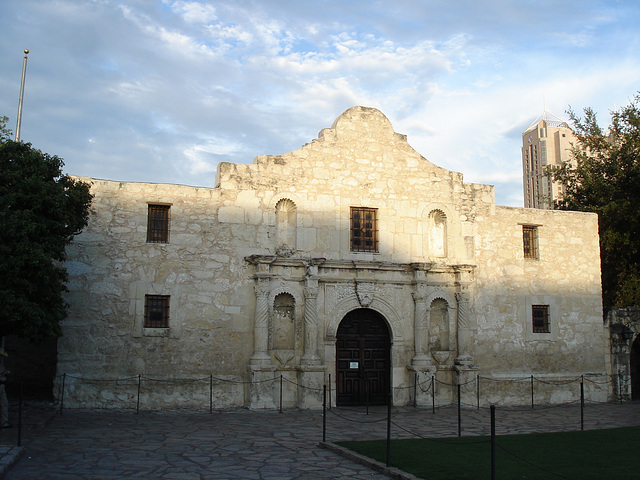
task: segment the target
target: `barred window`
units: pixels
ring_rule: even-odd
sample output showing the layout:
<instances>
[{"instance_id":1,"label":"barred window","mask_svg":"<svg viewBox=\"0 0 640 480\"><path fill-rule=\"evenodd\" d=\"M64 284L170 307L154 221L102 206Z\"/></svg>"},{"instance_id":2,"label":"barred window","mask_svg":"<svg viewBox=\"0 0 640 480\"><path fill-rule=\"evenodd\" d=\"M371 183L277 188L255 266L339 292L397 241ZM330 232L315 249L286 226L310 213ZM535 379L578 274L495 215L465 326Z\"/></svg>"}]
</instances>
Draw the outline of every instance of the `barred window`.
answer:
<instances>
[{"instance_id":1,"label":"barred window","mask_svg":"<svg viewBox=\"0 0 640 480\"><path fill-rule=\"evenodd\" d=\"M532 305L532 333L550 333L549 314L549 305Z\"/></svg>"},{"instance_id":2,"label":"barred window","mask_svg":"<svg viewBox=\"0 0 640 480\"><path fill-rule=\"evenodd\" d=\"M169 218L170 205L161 205L149 204L148 209L147 243L169 243Z\"/></svg>"},{"instance_id":3,"label":"barred window","mask_svg":"<svg viewBox=\"0 0 640 480\"><path fill-rule=\"evenodd\" d=\"M536 226L522 225L523 234L523 238L524 258L529 259L538 259L538 230Z\"/></svg>"},{"instance_id":4,"label":"barred window","mask_svg":"<svg viewBox=\"0 0 640 480\"><path fill-rule=\"evenodd\" d=\"M145 302L144 325L145 328L169 328L169 303L170 295L145 295Z\"/></svg>"},{"instance_id":5,"label":"barred window","mask_svg":"<svg viewBox=\"0 0 640 480\"><path fill-rule=\"evenodd\" d=\"M358 252L378 252L377 209L373 208L357 207L351 207L351 224L350 235L351 251Z\"/></svg>"}]
</instances>

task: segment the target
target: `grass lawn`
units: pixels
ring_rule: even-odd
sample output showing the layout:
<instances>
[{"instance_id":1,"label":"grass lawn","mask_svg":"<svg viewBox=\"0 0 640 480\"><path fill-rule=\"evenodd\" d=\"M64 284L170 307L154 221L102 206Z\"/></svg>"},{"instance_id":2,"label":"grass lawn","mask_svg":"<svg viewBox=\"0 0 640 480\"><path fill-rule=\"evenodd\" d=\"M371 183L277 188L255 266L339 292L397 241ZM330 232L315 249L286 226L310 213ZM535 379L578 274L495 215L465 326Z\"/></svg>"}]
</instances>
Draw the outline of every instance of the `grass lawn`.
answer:
<instances>
[{"instance_id":1,"label":"grass lawn","mask_svg":"<svg viewBox=\"0 0 640 480\"><path fill-rule=\"evenodd\" d=\"M496 436L496 478L500 480L531 479L542 479L546 480L558 478L581 480L595 479L613 479L617 480L640 479L640 427L540 434ZM474 479L472 480L491 479L490 460L490 437L456 437L449 438L392 440L390 462L392 466L421 478L433 480ZM386 440L337 442L337 444L386 464Z\"/></svg>"}]
</instances>

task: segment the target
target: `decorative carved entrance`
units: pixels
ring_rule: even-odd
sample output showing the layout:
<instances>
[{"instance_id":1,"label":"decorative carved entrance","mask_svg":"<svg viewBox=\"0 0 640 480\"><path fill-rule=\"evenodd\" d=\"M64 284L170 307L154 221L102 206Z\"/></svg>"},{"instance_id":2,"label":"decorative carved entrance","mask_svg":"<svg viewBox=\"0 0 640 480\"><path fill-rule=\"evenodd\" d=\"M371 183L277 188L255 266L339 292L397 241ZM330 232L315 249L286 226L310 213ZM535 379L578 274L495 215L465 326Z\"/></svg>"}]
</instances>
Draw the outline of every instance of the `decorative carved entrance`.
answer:
<instances>
[{"instance_id":1,"label":"decorative carved entrance","mask_svg":"<svg viewBox=\"0 0 640 480\"><path fill-rule=\"evenodd\" d=\"M337 333L336 348L336 360L337 378L336 382L338 406L371 405L387 405L390 388L390 335L388 326L384 317L375 311L367 308L361 308L349 312L340 323Z\"/></svg>"}]
</instances>

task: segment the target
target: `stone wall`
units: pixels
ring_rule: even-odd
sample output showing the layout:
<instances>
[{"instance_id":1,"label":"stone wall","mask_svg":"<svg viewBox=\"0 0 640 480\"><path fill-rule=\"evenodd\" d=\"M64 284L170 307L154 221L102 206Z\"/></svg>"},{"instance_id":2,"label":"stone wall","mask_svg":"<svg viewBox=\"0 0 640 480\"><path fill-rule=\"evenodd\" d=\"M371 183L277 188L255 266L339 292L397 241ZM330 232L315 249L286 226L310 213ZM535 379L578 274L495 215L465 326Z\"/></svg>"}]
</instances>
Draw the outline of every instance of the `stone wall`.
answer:
<instances>
[{"instance_id":1,"label":"stone wall","mask_svg":"<svg viewBox=\"0 0 640 480\"><path fill-rule=\"evenodd\" d=\"M214 188L117 182L89 179L95 196L89 227L70 245L68 262L71 314L63 324L64 336L59 343L58 380L66 373L65 402L77 406L129 406L141 383L149 406L194 406L215 398L216 407L274 408L279 403L281 382L284 407L319 408L323 383L335 393L336 333L342 318L356 308L372 309L385 317L391 334L391 373L395 404L427 402L413 397L415 375L438 377L442 401L454 395L453 385L481 376L495 379L533 374L562 379L584 374L607 375L609 371L601 307L597 218L592 214L495 207L493 186L465 183L461 174L437 167L415 152L379 110L355 106L344 113L314 141L293 152L276 156L258 156L252 165L220 163ZM376 208L379 246L375 252L350 251L350 207ZM170 242L146 243L148 204L170 205ZM145 298L147 294L170 295L170 326L162 329L144 327ZM531 305L550 305L550 333L531 333ZM524 259L522 225L537 226L538 259ZM181 381L184 388L150 394L154 379ZM510 403L526 403L526 398L492 389L485 398ZM549 402L566 398L561 388L547 388Z\"/></svg>"}]
</instances>

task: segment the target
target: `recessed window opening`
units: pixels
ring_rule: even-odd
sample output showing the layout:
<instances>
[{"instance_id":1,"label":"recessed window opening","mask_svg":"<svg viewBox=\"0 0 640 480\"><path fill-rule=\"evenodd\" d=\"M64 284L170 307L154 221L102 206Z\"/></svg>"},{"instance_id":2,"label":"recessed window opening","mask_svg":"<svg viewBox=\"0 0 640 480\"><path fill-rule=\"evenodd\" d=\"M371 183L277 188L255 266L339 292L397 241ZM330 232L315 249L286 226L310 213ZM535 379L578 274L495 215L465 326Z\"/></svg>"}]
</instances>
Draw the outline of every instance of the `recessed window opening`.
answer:
<instances>
[{"instance_id":1,"label":"recessed window opening","mask_svg":"<svg viewBox=\"0 0 640 480\"><path fill-rule=\"evenodd\" d=\"M147 239L147 243L169 243L169 215L170 205L154 205L150 204L148 207L148 216Z\"/></svg>"},{"instance_id":2,"label":"recessed window opening","mask_svg":"<svg viewBox=\"0 0 640 480\"><path fill-rule=\"evenodd\" d=\"M532 333L550 333L549 316L549 305L532 305Z\"/></svg>"},{"instance_id":3,"label":"recessed window opening","mask_svg":"<svg viewBox=\"0 0 640 480\"><path fill-rule=\"evenodd\" d=\"M145 295L145 302L144 325L145 328L169 328L169 303L170 295Z\"/></svg>"},{"instance_id":4,"label":"recessed window opening","mask_svg":"<svg viewBox=\"0 0 640 480\"><path fill-rule=\"evenodd\" d=\"M538 259L538 241L537 226L532 226L522 225L523 236L523 240L524 258L529 259Z\"/></svg>"},{"instance_id":5,"label":"recessed window opening","mask_svg":"<svg viewBox=\"0 0 640 480\"><path fill-rule=\"evenodd\" d=\"M377 209L373 208L359 207L351 207L351 251L358 252L378 252L378 237L377 214Z\"/></svg>"}]
</instances>

